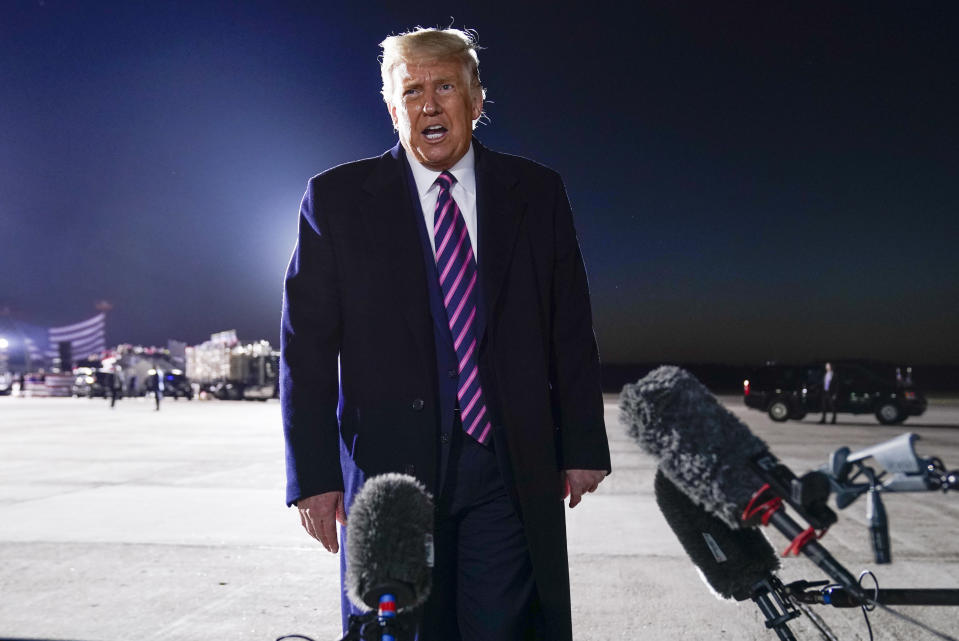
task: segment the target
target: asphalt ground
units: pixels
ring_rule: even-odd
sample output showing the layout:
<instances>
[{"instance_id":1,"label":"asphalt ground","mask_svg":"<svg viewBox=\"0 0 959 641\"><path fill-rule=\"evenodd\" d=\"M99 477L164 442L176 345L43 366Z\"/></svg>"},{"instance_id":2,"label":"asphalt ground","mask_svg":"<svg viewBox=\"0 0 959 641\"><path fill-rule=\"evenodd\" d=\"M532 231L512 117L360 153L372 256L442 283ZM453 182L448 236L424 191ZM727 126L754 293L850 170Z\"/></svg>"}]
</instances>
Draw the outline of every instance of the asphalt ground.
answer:
<instances>
[{"instance_id":1,"label":"asphalt ground","mask_svg":"<svg viewBox=\"0 0 959 641\"><path fill-rule=\"evenodd\" d=\"M113 411L103 400L0 397L0 639L42 639L62 641L181 640L268 641L289 633L307 634L318 641L339 639L337 560L301 531L297 514L283 505L283 448L277 402L166 402L158 413L147 399L123 399ZM616 396L608 396L605 410L615 473L568 515L571 581L575 638L584 641L627 639L773 640L755 604L720 601L709 594L660 514L651 493L656 462L631 443L620 423ZM887 496L894 564L875 566L868 543L864 504L858 502L840 513L840 520L821 542L854 573L872 568L883 587L959 588L959 492ZM837 426L816 424L816 417L778 425L732 396L720 399L799 474L826 462L829 452L843 444L858 449L909 431L919 433L918 453L938 456L952 469L959 468L959 401L939 398L923 416L894 427L879 426L871 416L844 417ZM840 639L869 639L863 616L858 610L818 609L819 613ZM875 639L922 640L936 637L881 611L870 615ZM898 609L955 636L959 631L959 608L910 607ZM783 580L826 578L805 558L784 559ZM805 617L790 624L798 640L820 638ZM776 531L767 533L775 548L783 550L787 543Z\"/></svg>"}]
</instances>

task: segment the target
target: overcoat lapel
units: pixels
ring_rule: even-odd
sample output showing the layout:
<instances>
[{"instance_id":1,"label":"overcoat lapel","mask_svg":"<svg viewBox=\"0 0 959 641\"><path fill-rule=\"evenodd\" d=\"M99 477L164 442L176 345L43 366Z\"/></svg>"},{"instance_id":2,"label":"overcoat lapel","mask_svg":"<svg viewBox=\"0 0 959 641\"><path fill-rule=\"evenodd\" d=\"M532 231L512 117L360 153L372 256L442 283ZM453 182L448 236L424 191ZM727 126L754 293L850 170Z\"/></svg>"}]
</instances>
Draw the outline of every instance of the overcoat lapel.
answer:
<instances>
[{"instance_id":1,"label":"overcoat lapel","mask_svg":"<svg viewBox=\"0 0 959 641\"><path fill-rule=\"evenodd\" d=\"M381 157L378 166L363 185L363 195L359 207L366 233L373 247L379 252L390 277L385 285L394 291L369 292L370 296L382 296L384 300L399 300L400 310L383 309L383 322L388 323L396 312L401 313L411 333L418 352L423 355L423 364L429 367L432 361L433 341L426 277L412 202L407 191L403 162L398 145Z\"/></svg>"},{"instance_id":2,"label":"overcoat lapel","mask_svg":"<svg viewBox=\"0 0 959 641\"><path fill-rule=\"evenodd\" d=\"M487 319L493 317L498 297L512 258L520 222L526 211L527 203L517 193L518 177L501 172L497 158L474 138L473 143L476 154L475 167L477 186L477 201L479 261L478 270L485 311L479 315L480 321L477 333L481 345L488 326Z\"/></svg>"}]
</instances>

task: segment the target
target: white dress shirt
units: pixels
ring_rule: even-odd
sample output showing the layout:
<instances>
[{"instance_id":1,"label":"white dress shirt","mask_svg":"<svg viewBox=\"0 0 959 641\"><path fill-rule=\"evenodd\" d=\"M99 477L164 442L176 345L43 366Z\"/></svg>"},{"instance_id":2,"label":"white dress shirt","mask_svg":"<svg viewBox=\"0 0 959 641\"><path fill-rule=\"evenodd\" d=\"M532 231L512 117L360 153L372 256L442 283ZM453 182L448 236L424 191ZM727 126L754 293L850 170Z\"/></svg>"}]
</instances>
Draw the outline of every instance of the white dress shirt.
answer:
<instances>
[{"instance_id":1,"label":"white dress shirt","mask_svg":"<svg viewBox=\"0 0 959 641\"><path fill-rule=\"evenodd\" d=\"M471 143L468 151L455 165L448 170L457 180L451 189L451 193L465 221L473 252L474 257L478 265L476 196L476 184L474 168L474 151ZM431 245L435 256L436 247L433 235L435 209L440 187L435 182L441 172L428 169L408 156L426 224Z\"/></svg>"}]
</instances>

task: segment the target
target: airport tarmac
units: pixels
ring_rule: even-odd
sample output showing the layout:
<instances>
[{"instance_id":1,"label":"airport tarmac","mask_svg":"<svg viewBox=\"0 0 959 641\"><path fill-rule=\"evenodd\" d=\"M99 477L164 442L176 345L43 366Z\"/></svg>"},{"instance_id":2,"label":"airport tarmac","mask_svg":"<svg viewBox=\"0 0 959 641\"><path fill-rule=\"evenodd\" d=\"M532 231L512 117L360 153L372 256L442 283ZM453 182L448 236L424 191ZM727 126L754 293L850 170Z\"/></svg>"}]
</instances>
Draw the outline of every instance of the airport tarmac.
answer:
<instances>
[{"instance_id":1,"label":"airport tarmac","mask_svg":"<svg viewBox=\"0 0 959 641\"><path fill-rule=\"evenodd\" d=\"M158 413L147 399L123 399L113 411L104 400L0 398L0 639L38 639L64 641L270 641L284 634L300 633L321 641L340 639L337 559L304 534L295 511L285 507L283 446L277 402L166 402ZM757 606L716 600L707 590L658 511L652 492L655 464L624 433L615 396L607 396L606 416L615 472L568 517L574 628L578 641L634 639L771 640L777 636L764 629ZM854 573L872 568L882 587L959 588L959 496L959 492L887 496L894 563L879 567L872 562L863 501L846 508L821 543ZM920 433L919 454L939 456L950 470L959 468L959 401L934 401L925 415L900 426L879 426L871 416L842 417L839 425L819 425L812 416L802 422L774 423L763 414L746 408L739 397L722 397L723 402L799 474L826 462L829 452L843 444L858 449L909 431ZM937 637L881 611L870 614L875 640L919 640ZM859 610L816 609L841 640L870 638ZM959 608L910 607L898 609L955 637L959 628ZM826 578L807 559L784 559L783 580ZM798 640L820 638L805 616L790 624ZM788 543L776 532L767 532L775 548L782 551Z\"/></svg>"}]
</instances>

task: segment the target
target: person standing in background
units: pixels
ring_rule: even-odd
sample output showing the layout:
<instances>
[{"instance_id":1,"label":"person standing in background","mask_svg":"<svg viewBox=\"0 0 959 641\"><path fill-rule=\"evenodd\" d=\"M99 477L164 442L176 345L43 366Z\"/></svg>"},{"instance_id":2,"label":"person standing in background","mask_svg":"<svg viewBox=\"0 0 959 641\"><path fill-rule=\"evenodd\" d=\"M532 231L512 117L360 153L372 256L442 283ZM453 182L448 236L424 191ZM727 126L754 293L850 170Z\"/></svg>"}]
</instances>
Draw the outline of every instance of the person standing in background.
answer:
<instances>
[{"instance_id":1,"label":"person standing in background","mask_svg":"<svg viewBox=\"0 0 959 641\"><path fill-rule=\"evenodd\" d=\"M160 368L156 368L154 376L155 376L154 394L155 400L155 411L159 411L164 389L164 373Z\"/></svg>"},{"instance_id":2,"label":"person standing in background","mask_svg":"<svg viewBox=\"0 0 959 641\"><path fill-rule=\"evenodd\" d=\"M122 397L123 389L123 376L121 367L118 365L114 367L111 388L111 408L114 408L117 400Z\"/></svg>"},{"instance_id":3,"label":"person standing in background","mask_svg":"<svg viewBox=\"0 0 959 641\"><path fill-rule=\"evenodd\" d=\"M823 378L821 403L822 407L822 416L819 422L821 424L825 423L827 414L830 410L832 414L831 424L836 424L836 413L835 404L834 385L833 383L834 373L831 365L828 361L825 365L825 370Z\"/></svg>"}]
</instances>

